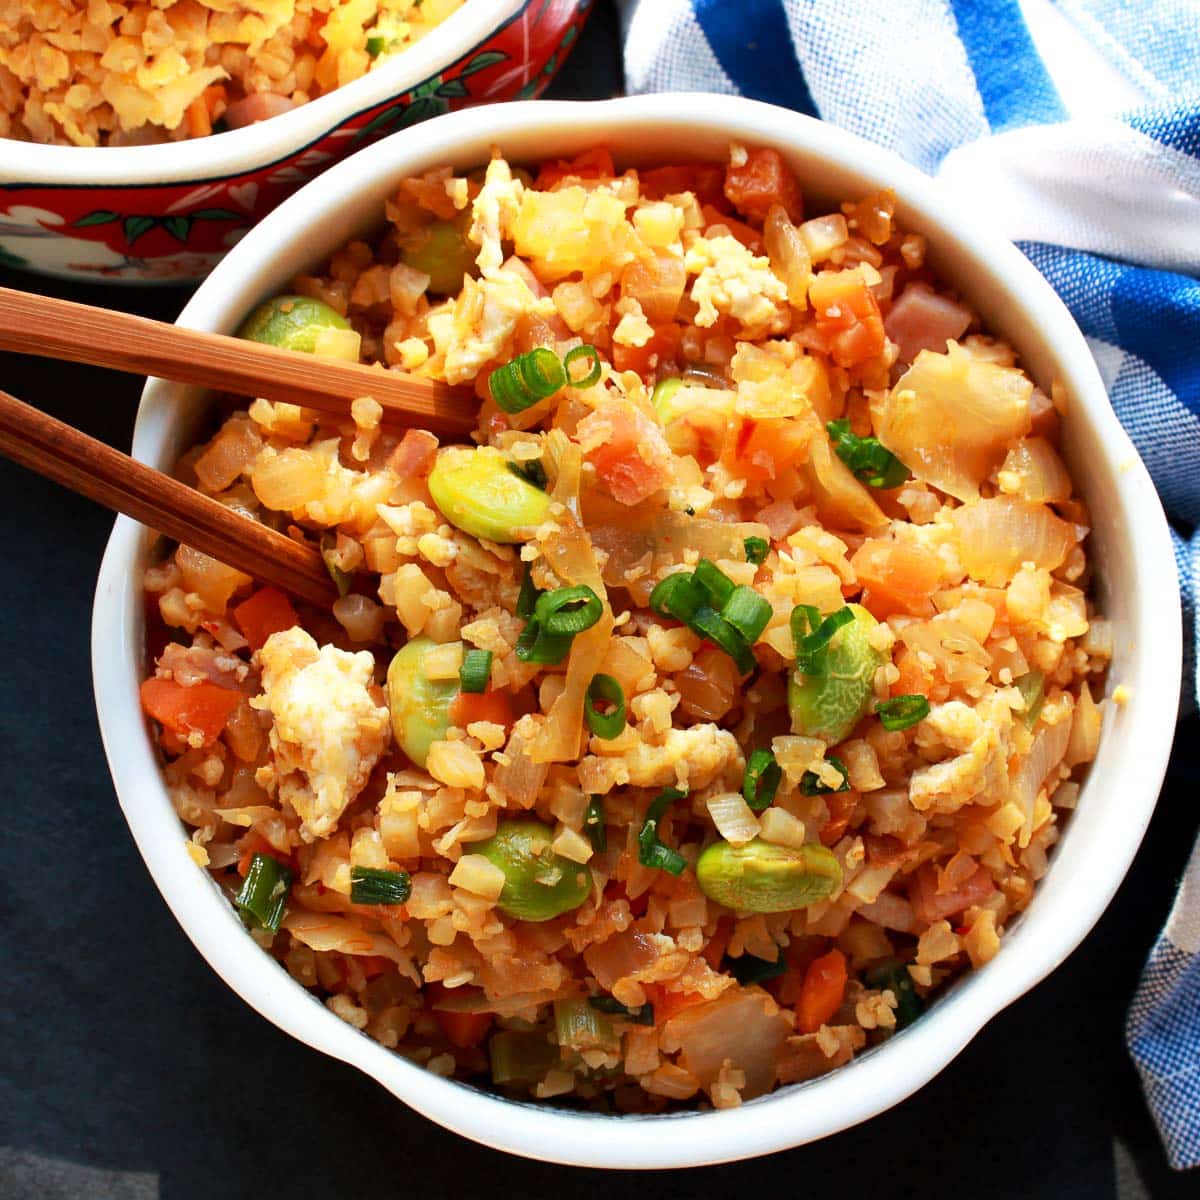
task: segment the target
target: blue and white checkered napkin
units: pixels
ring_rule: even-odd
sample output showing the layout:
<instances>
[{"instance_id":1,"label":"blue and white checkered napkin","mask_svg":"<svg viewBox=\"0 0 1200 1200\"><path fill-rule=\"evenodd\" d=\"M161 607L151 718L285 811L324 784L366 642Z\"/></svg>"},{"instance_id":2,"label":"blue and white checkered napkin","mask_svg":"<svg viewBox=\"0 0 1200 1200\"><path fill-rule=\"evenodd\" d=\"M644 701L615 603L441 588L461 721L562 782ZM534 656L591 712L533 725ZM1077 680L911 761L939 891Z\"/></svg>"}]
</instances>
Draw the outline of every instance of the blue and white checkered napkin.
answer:
<instances>
[{"instance_id":1,"label":"blue and white checkered napkin","mask_svg":"<svg viewBox=\"0 0 1200 1200\"><path fill-rule=\"evenodd\" d=\"M1197 696L1197 593L1200 582L1200 140L1200 4L1195 0L894 0L865 6L860 0L620 0L626 28L625 63L629 91L699 90L751 96L815 115L890 148L958 191L979 215L1017 242L1059 292L1087 336L1114 405L1154 478L1172 523L1186 616L1186 704ZM1200 1165L1200 851L1198 846L1170 921L1152 953L1129 1018L1128 1041L1174 1167Z\"/></svg>"}]
</instances>

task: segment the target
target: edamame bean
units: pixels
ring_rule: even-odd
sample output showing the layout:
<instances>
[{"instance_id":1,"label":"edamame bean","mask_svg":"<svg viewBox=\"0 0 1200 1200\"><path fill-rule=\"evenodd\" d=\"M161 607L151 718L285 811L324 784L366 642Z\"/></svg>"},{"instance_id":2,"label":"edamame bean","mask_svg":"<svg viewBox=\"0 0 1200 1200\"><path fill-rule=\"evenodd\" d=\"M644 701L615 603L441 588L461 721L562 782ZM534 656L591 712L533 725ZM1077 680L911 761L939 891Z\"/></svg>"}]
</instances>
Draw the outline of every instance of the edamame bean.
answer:
<instances>
[{"instance_id":1,"label":"edamame bean","mask_svg":"<svg viewBox=\"0 0 1200 1200\"><path fill-rule=\"evenodd\" d=\"M552 848L553 830L535 820L514 820L501 822L494 837L471 848L502 870L506 879L497 907L504 913L517 919L534 922L550 920L581 905L590 893L593 879L589 867L560 856Z\"/></svg>"},{"instance_id":2,"label":"edamame bean","mask_svg":"<svg viewBox=\"0 0 1200 1200\"><path fill-rule=\"evenodd\" d=\"M450 447L440 452L428 480L429 490L438 508L449 522L473 536L497 543L511 543L527 540L548 515L551 501L547 494L510 470L506 458L495 447L483 446L478 448Z\"/></svg>"},{"instance_id":3,"label":"edamame bean","mask_svg":"<svg viewBox=\"0 0 1200 1200\"><path fill-rule=\"evenodd\" d=\"M475 275L475 259L480 249L467 239L466 234L470 219L469 208L465 217L454 221L435 221L410 235L401 249L401 257L406 265L431 277L428 291L442 295L456 295L462 288L465 275Z\"/></svg>"},{"instance_id":4,"label":"edamame bean","mask_svg":"<svg viewBox=\"0 0 1200 1200\"><path fill-rule=\"evenodd\" d=\"M842 741L869 709L874 675L885 658L870 645L870 632L878 623L867 610L858 605L849 605L855 618L835 633L829 645L824 676L804 675L794 669L789 673L788 702L794 731L805 736L821 738L830 746Z\"/></svg>"},{"instance_id":5,"label":"edamame bean","mask_svg":"<svg viewBox=\"0 0 1200 1200\"><path fill-rule=\"evenodd\" d=\"M738 847L722 840L711 845L700 856L696 865L697 884L707 897L736 911L771 913L794 910L820 901L831 895L841 883L841 867L832 852L820 844L809 844L796 848L775 845L755 839Z\"/></svg>"},{"instance_id":6,"label":"edamame bean","mask_svg":"<svg viewBox=\"0 0 1200 1200\"><path fill-rule=\"evenodd\" d=\"M388 702L394 736L398 745L417 766L424 767L431 743L443 738L449 725L449 707L460 691L458 679L429 680L424 668L424 657L428 651L440 647L428 637L418 637L408 642L393 658L387 673Z\"/></svg>"},{"instance_id":7,"label":"edamame bean","mask_svg":"<svg viewBox=\"0 0 1200 1200\"><path fill-rule=\"evenodd\" d=\"M296 295L282 295L265 302L255 309L239 329L238 337L295 351L314 353L317 349L319 336L326 330L351 331L351 326L348 320L327 304L313 298Z\"/></svg>"}]
</instances>

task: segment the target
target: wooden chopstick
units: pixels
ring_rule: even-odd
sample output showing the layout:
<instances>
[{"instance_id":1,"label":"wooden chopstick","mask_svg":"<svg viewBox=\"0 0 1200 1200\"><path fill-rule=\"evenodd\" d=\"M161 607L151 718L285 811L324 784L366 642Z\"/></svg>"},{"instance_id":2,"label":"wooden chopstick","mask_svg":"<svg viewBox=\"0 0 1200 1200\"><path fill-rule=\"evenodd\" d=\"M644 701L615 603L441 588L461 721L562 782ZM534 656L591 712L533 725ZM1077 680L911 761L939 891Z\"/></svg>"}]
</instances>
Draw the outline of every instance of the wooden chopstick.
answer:
<instances>
[{"instance_id":1,"label":"wooden chopstick","mask_svg":"<svg viewBox=\"0 0 1200 1200\"><path fill-rule=\"evenodd\" d=\"M243 515L91 437L0 391L0 453L21 465L244 572L317 605L327 605L338 596L319 552Z\"/></svg>"},{"instance_id":2,"label":"wooden chopstick","mask_svg":"<svg viewBox=\"0 0 1200 1200\"><path fill-rule=\"evenodd\" d=\"M442 434L464 435L474 427L479 403L472 393L441 382L385 369L298 353L242 339L193 330L139 316L0 287L0 349L99 366L140 375L157 377L247 396L287 402L322 411L347 414L353 399L370 395L384 408L384 417Z\"/></svg>"}]
</instances>

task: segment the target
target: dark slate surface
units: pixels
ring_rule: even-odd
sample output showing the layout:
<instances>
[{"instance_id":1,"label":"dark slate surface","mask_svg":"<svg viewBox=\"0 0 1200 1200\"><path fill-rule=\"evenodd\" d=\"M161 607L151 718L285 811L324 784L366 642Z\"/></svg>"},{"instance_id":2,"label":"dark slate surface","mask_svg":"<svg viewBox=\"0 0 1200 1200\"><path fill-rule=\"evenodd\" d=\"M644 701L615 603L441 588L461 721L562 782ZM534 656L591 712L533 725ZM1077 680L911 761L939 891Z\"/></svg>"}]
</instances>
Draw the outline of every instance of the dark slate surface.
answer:
<instances>
[{"instance_id":1,"label":"dark slate surface","mask_svg":"<svg viewBox=\"0 0 1200 1200\"><path fill-rule=\"evenodd\" d=\"M1121 1040L1123 1017L1143 959L1166 913L1196 828L1197 722L1185 728L1159 812L1126 883L1096 930L1052 978L996 1019L938 1079L889 1114L822 1143L746 1164L640 1180L515 1160L460 1140L412 1113L367 1078L290 1040L239 1001L194 951L160 900L130 840L106 773L93 708L88 662L91 591L111 517L90 504L0 460L0 508L9 531L0 587L0 737L6 786L0 858L0 955L9 983L0 1018L0 1196L5 1200L181 1200L285 1195L467 1197L564 1195L605 1199L629 1185L680 1198L801 1193L816 1196L956 1198L1195 1198L1198 1179L1168 1172ZM138 381L93 370L0 354L0 386L121 448L128 447ZM615 13L603 2L554 91L558 96L601 97L619 90ZM179 291L80 287L0 271L0 281L171 319L187 297Z\"/></svg>"}]
</instances>

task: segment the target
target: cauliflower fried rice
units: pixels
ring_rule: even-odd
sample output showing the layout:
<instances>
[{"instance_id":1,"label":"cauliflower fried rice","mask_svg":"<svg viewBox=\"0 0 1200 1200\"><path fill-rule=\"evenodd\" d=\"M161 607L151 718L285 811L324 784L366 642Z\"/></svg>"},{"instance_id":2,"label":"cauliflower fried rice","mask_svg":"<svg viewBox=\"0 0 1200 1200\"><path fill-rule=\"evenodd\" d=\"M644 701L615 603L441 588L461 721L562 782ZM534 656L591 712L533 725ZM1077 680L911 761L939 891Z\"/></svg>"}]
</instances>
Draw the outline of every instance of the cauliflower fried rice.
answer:
<instances>
[{"instance_id":1,"label":"cauliflower fried rice","mask_svg":"<svg viewBox=\"0 0 1200 1200\"><path fill-rule=\"evenodd\" d=\"M302 605L183 545L146 572L153 674L142 687L191 854L240 908L252 936L340 1018L433 1072L536 1098L562 1097L603 1111L655 1112L683 1103L724 1107L834 1069L914 1020L950 979L994 957L1008 922L1028 904L1099 740L1112 630L1088 600L1087 515L1057 449L1066 395L1037 388L1015 357L925 265L925 239L897 228L888 191L813 216L777 152L733 145L728 162L617 172L604 149L519 171L497 152L485 172L431 171L400 185L375 240L351 242L275 304L279 312L327 312L333 335L315 346L473 388L480 410L471 448L443 446L426 431L389 429L366 396L345 420L261 400L234 410L180 462L181 477L225 504L320 547L342 594L329 611Z\"/></svg>"},{"instance_id":2,"label":"cauliflower fried rice","mask_svg":"<svg viewBox=\"0 0 1200 1200\"><path fill-rule=\"evenodd\" d=\"M173 0L0 0L0 138L84 146L142 144L204 135L271 117L349 83L420 39L462 5L462 0Z\"/></svg>"}]
</instances>

